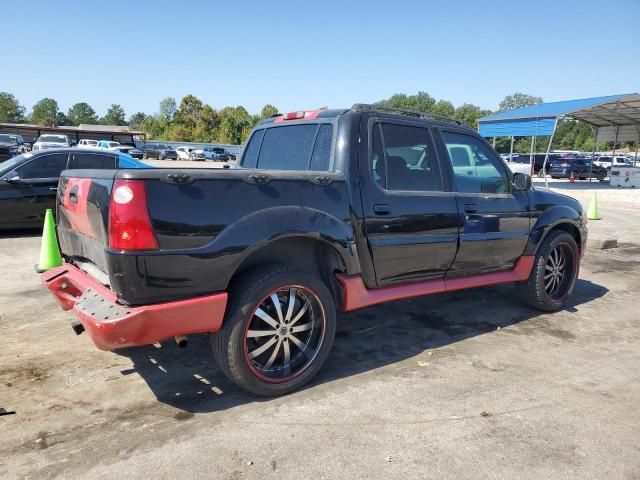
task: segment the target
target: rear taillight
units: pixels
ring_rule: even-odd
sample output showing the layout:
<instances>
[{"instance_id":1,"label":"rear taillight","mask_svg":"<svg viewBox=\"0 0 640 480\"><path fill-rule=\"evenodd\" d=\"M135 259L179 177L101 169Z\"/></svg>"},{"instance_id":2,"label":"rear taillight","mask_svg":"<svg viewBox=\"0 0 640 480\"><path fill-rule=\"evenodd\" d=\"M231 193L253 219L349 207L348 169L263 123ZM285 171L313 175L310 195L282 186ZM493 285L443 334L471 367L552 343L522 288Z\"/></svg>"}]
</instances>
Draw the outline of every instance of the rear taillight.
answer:
<instances>
[{"instance_id":1,"label":"rear taillight","mask_svg":"<svg viewBox=\"0 0 640 480\"><path fill-rule=\"evenodd\" d=\"M111 198L109 214L109 247L118 250L155 250L159 248L150 219L148 210L145 181L136 180L116 180L114 183Z\"/></svg>"},{"instance_id":2,"label":"rear taillight","mask_svg":"<svg viewBox=\"0 0 640 480\"><path fill-rule=\"evenodd\" d=\"M294 112L291 112L287 113L283 116L284 120L288 120L301 119L305 117L305 112L303 111L298 111Z\"/></svg>"}]
</instances>

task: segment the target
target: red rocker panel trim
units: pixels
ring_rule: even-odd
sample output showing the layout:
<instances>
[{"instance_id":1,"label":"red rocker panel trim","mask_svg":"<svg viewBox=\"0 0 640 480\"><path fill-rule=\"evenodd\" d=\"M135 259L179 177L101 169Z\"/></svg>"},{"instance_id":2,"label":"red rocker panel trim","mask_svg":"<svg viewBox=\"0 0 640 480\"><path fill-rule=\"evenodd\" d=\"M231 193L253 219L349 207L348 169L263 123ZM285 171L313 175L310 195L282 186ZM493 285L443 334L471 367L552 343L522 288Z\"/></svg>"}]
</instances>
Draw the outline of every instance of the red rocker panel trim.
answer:
<instances>
[{"instance_id":1,"label":"red rocker panel trim","mask_svg":"<svg viewBox=\"0 0 640 480\"><path fill-rule=\"evenodd\" d=\"M360 275L350 276L338 274L337 277L343 288L343 299L341 311L349 311L391 301L476 287L493 285L503 283L523 281L529 278L536 256L523 256L516 263L512 270L461 278L435 280L370 290L366 288Z\"/></svg>"},{"instance_id":2,"label":"red rocker panel trim","mask_svg":"<svg viewBox=\"0 0 640 480\"><path fill-rule=\"evenodd\" d=\"M227 292L184 300L136 307L127 307L116 303L117 297L113 292L73 265L66 264L42 274L41 280L56 298L64 310L72 309L97 347L103 350L113 350L119 348L151 344L174 336L215 331L220 329L223 321L227 300Z\"/></svg>"}]
</instances>

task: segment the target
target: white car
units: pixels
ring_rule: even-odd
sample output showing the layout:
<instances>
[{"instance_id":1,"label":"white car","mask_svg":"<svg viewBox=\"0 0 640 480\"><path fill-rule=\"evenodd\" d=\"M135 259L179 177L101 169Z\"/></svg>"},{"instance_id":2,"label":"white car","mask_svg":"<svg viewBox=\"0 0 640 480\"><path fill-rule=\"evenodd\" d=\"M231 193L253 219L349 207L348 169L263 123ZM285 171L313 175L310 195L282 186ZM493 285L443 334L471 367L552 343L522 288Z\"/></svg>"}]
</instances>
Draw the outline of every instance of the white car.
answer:
<instances>
[{"instance_id":1,"label":"white car","mask_svg":"<svg viewBox=\"0 0 640 480\"><path fill-rule=\"evenodd\" d=\"M110 150L114 150L119 149L117 148L122 146L119 142L102 140L98 142L97 143L96 147L99 148Z\"/></svg>"},{"instance_id":2,"label":"white car","mask_svg":"<svg viewBox=\"0 0 640 480\"><path fill-rule=\"evenodd\" d=\"M97 140L87 139L81 139L78 143L78 148L96 148L98 142Z\"/></svg>"},{"instance_id":3,"label":"white car","mask_svg":"<svg viewBox=\"0 0 640 480\"><path fill-rule=\"evenodd\" d=\"M510 170L514 173L522 173L527 175L531 175L531 167L529 163L525 163L505 160L505 162Z\"/></svg>"},{"instance_id":4,"label":"white car","mask_svg":"<svg viewBox=\"0 0 640 480\"><path fill-rule=\"evenodd\" d=\"M606 168L609 170L613 167L629 167L633 166L632 162L624 156L617 156L613 157L610 155L604 155L597 158L593 163L598 166Z\"/></svg>"},{"instance_id":5,"label":"white car","mask_svg":"<svg viewBox=\"0 0 640 480\"><path fill-rule=\"evenodd\" d=\"M40 136L36 142L32 145L32 151L33 151L51 148L67 148L71 146L71 141L67 135L45 134Z\"/></svg>"},{"instance_id":6,"label":"white car","mask_svg":"<svg viewBox=\"0 0 640 480\"><path fill-rule=\"evenodd\" d=\"M185 146L180 146L175 149L177 153L179 161L180 160L189 160L191 157L191 153L195 150L193 147Z\"/></svg>"}]
</instances>

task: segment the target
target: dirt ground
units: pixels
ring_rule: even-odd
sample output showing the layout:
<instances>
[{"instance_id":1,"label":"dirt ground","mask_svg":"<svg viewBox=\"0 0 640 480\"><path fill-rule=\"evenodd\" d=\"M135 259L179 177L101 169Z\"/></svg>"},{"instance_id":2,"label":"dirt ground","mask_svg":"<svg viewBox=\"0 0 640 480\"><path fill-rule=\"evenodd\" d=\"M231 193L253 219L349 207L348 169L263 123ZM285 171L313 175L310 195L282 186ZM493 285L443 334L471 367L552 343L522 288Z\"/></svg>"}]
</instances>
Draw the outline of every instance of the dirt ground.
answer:
<instances>
[{"instance_id":1,"label":"dirt ground","mask_svg":"<svg viewBox=\"0 0 640 480\"><path fill-rule=\"evenodd\" d=\"M3 276L0 292L0 323L3 345L0 349L0 407L16 414L0 416L0 478L99 478L314 479L369 478L436 479L469 478L505 479L522 478L640 479L640 318L638 314L640 282L640 206L618 200L619 191L598 187L602 220L590 222L591 239L617 238L621 246L611 250L588 250L571 306L556 314L541 314L516 303L510 284L398 302L340 316L333 355L313 383L301 391L275 400L249 396L227 381L212 362L207 335L192 336L188 349L178 349L174 342L114 352L97 351L86 335L76 336L68 325L73 316L59 309L34 272L40 241L38 234L3 235L0 239L0 258ZM553 188L572 193L587 204L592 192L557 183Z\"/></svg>"}]
</instances>

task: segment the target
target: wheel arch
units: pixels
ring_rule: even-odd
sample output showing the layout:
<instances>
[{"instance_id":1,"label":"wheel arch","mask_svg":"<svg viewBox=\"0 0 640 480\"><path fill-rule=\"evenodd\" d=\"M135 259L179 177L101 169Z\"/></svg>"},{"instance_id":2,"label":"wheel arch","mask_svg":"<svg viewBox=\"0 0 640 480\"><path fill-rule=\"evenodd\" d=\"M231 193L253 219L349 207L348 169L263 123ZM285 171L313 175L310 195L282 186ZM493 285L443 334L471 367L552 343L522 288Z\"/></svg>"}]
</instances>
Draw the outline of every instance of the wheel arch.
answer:
<instances>
[{"instance_id":1,"label":"wheel arch","mask_svg":"<svg viewBox=\"0 0 640 480\"><path fill-rule=\"evenodd\" d=\"M531 230L529 241L525 250L525 255L535 255L539 247L544 240L552 231L561 230L570 234L575 240L581 254L586 240L586 231L582 223L582 218L580 214L572 208L565 206L557 206L551 208L543 213Z\"/></svg>"},{"instance_id":2,"label":"wheel arch","mask_svg":"<svg viewBox=\"0 0 640 480\"><path fill-rule=\"evenodd\" d=\"M340 285L335 276L336 273L346 273L349 269L349 262L333 243L317 234L290 234L283 235L257 247L251 248L238 264L229 277L230 284L250 271L272 265L295 266L318 275L328 287L337 305L341 304L342 294Z\"/></svg>"}]
</instances>

